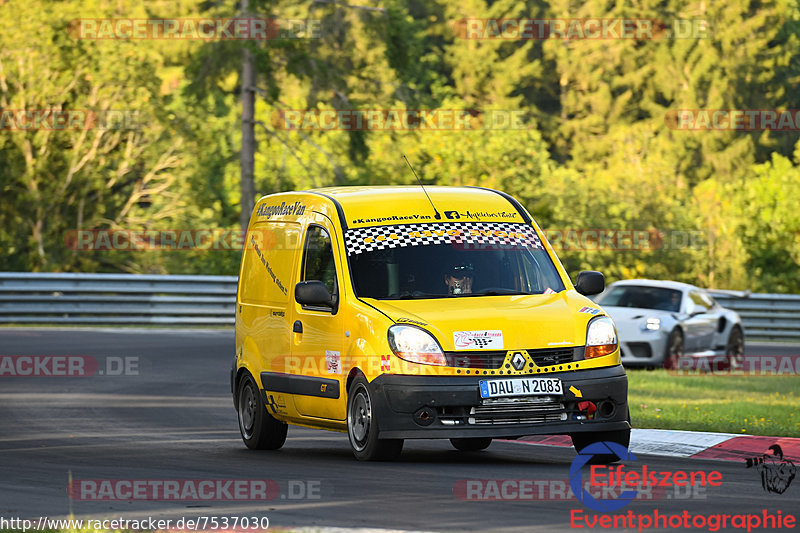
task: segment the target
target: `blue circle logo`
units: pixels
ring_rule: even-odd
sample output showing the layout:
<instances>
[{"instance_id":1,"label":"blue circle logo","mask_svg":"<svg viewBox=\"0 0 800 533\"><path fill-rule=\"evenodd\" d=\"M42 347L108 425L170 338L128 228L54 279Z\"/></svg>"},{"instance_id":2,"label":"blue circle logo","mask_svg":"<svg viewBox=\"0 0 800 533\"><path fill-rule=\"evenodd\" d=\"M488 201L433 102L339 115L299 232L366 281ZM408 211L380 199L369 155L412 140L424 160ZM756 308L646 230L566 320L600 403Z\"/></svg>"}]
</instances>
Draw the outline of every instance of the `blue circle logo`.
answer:
<instances>
[{"instance_id":1,"label":"blue circle logo","mask_svg":"<svg viewBox=\"0 0 800 533\"><path fill-rule=\"evenodd\" d=\"M597 455L612 455L622 460L637 460L635 456L623 445L613 442L597 442L591 444L580 451L571 464L569 473L570 477L570 486L573 493L580 502L591 509L602 512L616 511L625 507L637 496L637 490L627 490L621 493L617 498L609 499L597 499L584 488L581 469Z\"/></svg>"}]
</instances>

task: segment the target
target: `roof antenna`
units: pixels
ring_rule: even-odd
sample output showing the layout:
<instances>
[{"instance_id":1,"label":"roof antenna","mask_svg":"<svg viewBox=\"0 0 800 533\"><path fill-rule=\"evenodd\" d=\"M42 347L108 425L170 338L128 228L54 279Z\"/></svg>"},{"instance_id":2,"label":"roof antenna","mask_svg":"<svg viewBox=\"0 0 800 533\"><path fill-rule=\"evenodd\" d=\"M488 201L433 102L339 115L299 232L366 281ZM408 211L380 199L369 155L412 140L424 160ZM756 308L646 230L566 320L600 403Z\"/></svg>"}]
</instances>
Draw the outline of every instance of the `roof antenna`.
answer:
<instances>
[{"instance_id":1,"label":"roof antenna","mask_svg":"<svg viewBox=\"0 0 800 533\"><path fill-rule=\"evenodd\" d=\"M422 189L429 201L435 213L435 217L434 218L438 220L442 218L440 214L433 203L424 186L407 157L403 153L403 157L415 176Z\"/></svg>"}]
</instances>

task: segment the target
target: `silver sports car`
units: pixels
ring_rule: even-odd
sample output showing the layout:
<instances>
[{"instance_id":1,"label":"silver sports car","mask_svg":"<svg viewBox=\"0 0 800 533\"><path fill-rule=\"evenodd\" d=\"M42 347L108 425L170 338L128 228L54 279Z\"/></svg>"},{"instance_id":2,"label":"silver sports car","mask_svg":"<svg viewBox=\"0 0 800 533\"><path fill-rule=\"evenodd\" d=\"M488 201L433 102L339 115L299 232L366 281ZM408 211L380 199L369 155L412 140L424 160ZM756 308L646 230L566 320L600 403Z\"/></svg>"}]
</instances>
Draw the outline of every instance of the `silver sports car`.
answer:
<instances>
[{"instance_id":1,"label":"silver sports car","mask_svg":"<svg viewBox=\"0 0 800 533\"><path fill-rule=\"evenodd\" d=\"M718 304L708 292L695 286L678 282L634 279L612 283L595 299L614 320L618 330L623 365L628 366L664 366L668 368L695 367L689 363L699 357L711 358L717 368L722 363L734 368L740 367L744 353L744 332L741 320L737 313Z\"/></svg>"}]
</instances>

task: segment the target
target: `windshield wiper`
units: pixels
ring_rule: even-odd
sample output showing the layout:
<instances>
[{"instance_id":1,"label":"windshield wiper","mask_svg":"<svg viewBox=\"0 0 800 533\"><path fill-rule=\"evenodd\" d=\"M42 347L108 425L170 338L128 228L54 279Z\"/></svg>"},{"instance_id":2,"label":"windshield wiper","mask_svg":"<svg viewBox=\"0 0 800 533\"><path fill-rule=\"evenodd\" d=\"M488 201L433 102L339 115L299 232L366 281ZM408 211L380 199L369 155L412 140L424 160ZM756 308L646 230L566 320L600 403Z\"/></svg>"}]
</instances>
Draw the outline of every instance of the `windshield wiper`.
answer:
<instances>
[{"instance_id":1,"label":"windshield wiper","mask_svg":"<svg viewBox=\"0 0 800 533\"><path fill-rule=\"evenodd\" d=\"M450 297L446 294L438 294L426 293L419 291L404 291L398 295L388 298L393 300L420 299L439 298Z\"/></svg>"},{"instance_id":2,"label":"windshield wiper","mask_svg":"<svg viewBox=\"0 0 800 533\"><path fill-rule=\"evenodd\" d=\"M487 289L473 293L461 295L464 296L483 296L506 295L529 295L533 293L531 293L512 289L498 288L491 288Z\"/></svg>"}]
</instances>

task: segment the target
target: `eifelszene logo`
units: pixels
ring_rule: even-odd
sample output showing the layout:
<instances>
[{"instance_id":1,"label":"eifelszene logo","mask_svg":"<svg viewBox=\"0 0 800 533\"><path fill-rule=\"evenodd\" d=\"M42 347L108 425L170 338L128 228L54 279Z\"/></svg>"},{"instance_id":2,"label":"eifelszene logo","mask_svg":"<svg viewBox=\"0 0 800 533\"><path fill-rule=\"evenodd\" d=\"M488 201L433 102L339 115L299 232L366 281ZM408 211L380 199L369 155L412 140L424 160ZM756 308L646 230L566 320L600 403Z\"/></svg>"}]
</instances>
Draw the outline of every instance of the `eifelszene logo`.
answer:
<instances>
[{"instance_id":1,"label":"eifelszene logo","mask_svg":"<svg viewBox=\"0 0 800 533\"><path fill-rule=\"evenodd\" d=\"M637 461L637 458L624 446L614 442L596 442L584 448L573 461L570 470L570 486L575 497L586 506L594 510L603 512L616 511L626 506L637 497L639 490L649 490L653 488L693 488L712 486L721 487L722 475L718 470L707 472L702 470L692 471L679 470L671 471L654 470L643 463L640 469L632 469L621 463L616 465L602 464L591 465L589 488L602 490L603 499L597 499L586 489L581 476L582 468L590 462L607 463L612 459Z\"/></svg>"},{"instance_id":2,"label":"eifelszene logo","mask_svg":"<svg viewBox=\"0 0 800 533\"><path fill-rule=\"evenodd\" d=\"M621 460L637 460L635 456L623 445L613 442L596 442L586 447L580 451L571 464L569 472L570 484L573 493L578 500L591 509L602 512L607 512L621 509L628 505L637 495L637 490L628 490L621 492L616 499L597 499L588 492L583 486L582 473L581 469L597 455L607 456L612 454Z\"/></svg>"}]
</instances>

